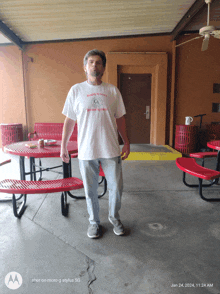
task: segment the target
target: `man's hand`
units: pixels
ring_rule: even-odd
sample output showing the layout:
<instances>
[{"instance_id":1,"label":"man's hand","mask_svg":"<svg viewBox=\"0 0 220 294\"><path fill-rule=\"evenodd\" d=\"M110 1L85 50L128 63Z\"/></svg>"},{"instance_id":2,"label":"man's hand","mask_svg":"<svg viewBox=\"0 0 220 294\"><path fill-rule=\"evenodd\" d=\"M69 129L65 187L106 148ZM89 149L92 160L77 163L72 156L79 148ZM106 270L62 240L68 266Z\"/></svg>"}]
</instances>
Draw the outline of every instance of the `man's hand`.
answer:
<instances>
[{"instance_id":1,"label":"man's hand","mask_svg":"<svg viewBox=\"0 0 220 294\"><path fill-rule=\"evenodd\" d=\"M126 128L125 117L123 116L117 119L116 120L118 131L124 143L124 145L122 149L121 156L122 160L124 160L129 156L130 152L130 146L129 141L127 135Z\"/></svg>"},{"instance_id":2,"label":"man's hand","mask_svg":"<svg viewBox=\"0 0 220 294\"><path fill-rule=\"evenodd\" d=\"M127 157L128 159L128 157L130 153L130 144L125 144L122 149L121 156L122 160L125 160Z\"/></svg>"},{"instance_id":3,"label":"man's hand","mask_svg":"<svg viewBox=\"0 0 220 294\"><path fill-rule=\"evenodd\" d=\"M69 154L67 148L61 148L60 156L63 162L68 163L69 163Z\"/></svg>"},{"instance_id":4,"label":"man's hand","mask_svg":"<svg viewBox=\"0 0 220 294\"><path fill-rule=\"evenodd\" d=\"M69 163L69 154L67 149L67 145L73 130L75 125L75 121L67 117L66 118L64 122L62 138L61 146L60 157L61 157L63 162L68 163Z\"/></svg>"}]
</instances>

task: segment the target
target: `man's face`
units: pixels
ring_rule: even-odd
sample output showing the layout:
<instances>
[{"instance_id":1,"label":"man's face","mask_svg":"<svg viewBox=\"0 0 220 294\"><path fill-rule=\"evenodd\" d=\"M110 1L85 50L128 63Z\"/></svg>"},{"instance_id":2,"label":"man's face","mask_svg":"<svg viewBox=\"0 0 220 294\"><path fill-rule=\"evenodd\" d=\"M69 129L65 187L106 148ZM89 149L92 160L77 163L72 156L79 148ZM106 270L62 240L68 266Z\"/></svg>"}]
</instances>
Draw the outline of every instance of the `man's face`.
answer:
<instances>
[{"instance_id":1,"label":"man's face","mask_svg":"<svg viewBox=\"0 0 220 294\"><path fill-rule=\"evenodd\" d=\"M104 72L105 68L103 66L102 58L100 56L96 55L95 56L91 56L88 58L86 66L84 66L84 69L87 75L87 77L97 77L101 78Z\"/></svg>"}]
</instances>

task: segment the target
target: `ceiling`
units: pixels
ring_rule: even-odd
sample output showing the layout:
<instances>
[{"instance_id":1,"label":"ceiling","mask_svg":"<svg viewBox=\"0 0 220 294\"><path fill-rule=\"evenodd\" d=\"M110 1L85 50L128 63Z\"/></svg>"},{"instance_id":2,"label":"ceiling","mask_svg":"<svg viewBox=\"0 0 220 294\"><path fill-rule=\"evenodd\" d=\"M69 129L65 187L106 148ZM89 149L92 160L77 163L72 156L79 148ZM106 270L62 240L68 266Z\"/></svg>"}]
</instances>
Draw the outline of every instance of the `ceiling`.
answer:
<instances>
[{"instance_id":1,"label":"ceiling","mask_svg":"<svg viewBox=\"0 0 220 294\"><path fill-rule=\"evenodd\" d=\"M172 34L175 40L183 31L193 32L198 31L201 27L206 25L207 17L207 6L204 0L99 0L0 0L0 41L1 44L12 42L16 44L21 48L26 44L38 42L72 40L95 38L158 34ZM220 0L213 0L211 6L210 14L211 12L210 24L220 29Z\"/></svg>"}]
</instances>

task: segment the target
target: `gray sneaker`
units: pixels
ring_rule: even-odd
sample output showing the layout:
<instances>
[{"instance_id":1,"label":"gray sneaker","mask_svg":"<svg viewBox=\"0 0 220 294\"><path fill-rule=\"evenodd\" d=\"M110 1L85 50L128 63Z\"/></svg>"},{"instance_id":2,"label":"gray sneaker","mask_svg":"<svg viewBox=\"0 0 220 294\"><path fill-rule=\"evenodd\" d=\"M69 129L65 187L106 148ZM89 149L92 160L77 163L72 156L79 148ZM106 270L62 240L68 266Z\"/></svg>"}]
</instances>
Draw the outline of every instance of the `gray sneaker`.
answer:
<instances>
[{"instance_id":1,"label":"gray sneaker","mask_svg":"<svg viewBox=\"0 0 220 294\"><path fill-rule=\"evenodd\" d=\"M100 228L98 224L89 224L88 228L87 235L89 238L98 238L100 235Z\"/></svg>"},{"instance_id":2,"label":"gray sneaker","mask_svg":"<svg viewBox=\"0 0 220 294\"><path fill-rule=\"evenodd\" d=\"M109 220L112 225L113 223L114 229L113 227L113 232L117 235L124 235L125 233L125 231L123 225L120 220L113 220L109 218L111 217L108 217Z\"/></svg>"}]
</instances>

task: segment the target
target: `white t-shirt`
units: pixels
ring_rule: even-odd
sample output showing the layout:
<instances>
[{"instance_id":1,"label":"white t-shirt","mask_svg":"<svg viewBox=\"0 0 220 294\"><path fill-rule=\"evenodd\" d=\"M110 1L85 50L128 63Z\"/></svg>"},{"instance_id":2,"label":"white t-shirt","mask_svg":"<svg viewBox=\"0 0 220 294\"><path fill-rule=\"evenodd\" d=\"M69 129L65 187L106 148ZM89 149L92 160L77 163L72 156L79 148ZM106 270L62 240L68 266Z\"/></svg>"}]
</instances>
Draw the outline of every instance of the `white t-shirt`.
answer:
<instances>
[{"instance_id":1,"label":"white t-shirt","mask_svg":"<svg viewBox=\"0 0 220 294\"><path fill-rule=\"evenodd\" d=\"M102 82L102 84L97 86L91 85L86 81L72 86L67 96L65 104L62 113L69 118L76 121L77 119L78 131L78 158L82 160L90 160L100 158L112 158L120 155L120 149L118 141L118 137L116 119L121 117L126 113L124 104L120 93L116 86Z\"/></svg>"}]
</instances>

